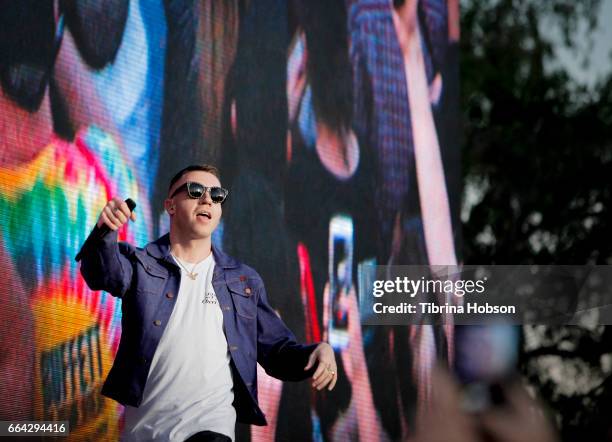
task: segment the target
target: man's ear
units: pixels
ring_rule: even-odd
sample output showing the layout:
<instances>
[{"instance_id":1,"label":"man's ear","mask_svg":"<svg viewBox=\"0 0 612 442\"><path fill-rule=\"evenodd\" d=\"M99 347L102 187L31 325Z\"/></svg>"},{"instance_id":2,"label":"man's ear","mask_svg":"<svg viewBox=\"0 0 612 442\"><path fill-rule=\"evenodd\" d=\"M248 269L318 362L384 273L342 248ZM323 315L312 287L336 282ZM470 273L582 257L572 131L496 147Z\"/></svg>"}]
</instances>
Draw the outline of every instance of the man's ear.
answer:
<instances>
[{"instance_id":1,"label":"man's ear","mask_svg":"<svg viewBox=\"0 0 612 442\"><path fill-rule=\"evenodd\" d=\"M172 199L169 199L169 198L164 201L164 206L167 213L171 215L174 213L175 209L174 203L173 203Z\"/></svg>"}]
</instances>

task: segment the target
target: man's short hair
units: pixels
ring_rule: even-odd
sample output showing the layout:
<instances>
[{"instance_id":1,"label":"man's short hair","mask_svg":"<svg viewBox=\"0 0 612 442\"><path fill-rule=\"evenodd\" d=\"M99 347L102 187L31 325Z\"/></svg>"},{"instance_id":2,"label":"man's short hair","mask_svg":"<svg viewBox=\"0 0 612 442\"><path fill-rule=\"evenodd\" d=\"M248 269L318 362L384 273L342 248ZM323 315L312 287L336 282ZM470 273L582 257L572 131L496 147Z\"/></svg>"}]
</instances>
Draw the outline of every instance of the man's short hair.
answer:
<instances>
[{"instance_id":1,"label":"man's short hair","mask_svg":"<svg viewBox=\"0 0 612 442\"><path fill-rule=\"evenodd\" d=\"M198 164L194 165L190 165L182 169L174 175L170 181L168 188L168 193L177 181L184 175L189 172L196 171L201 171L210 173L215 176L220 180L220 174L218 168L212 165L208 164Z\"/></svg>"}]
</instances>

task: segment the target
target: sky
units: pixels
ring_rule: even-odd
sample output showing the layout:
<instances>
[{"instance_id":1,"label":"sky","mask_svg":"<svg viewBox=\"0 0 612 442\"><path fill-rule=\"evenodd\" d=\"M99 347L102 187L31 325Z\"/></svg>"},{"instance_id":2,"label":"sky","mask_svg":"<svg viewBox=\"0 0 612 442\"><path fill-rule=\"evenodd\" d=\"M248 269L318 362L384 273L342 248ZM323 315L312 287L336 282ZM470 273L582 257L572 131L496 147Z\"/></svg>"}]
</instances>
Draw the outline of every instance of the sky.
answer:
<instances>
[{"instance_id":1,"label":"sky","mask_svg":"<svg viewBox=\"0 0 612 442\"><path fill-rule=\"evenodd\" d=\"M583 59L582 55L566 48L562 45L558 45L555 50L557 56L555 61L565 66L572 77L579 83L591 88L600 80L612 72L612 25L612 0L602 0L599 13L598 25L596 29L588 30L585 22L579 28L579 44L583 50L589 63L586 67L582 65ZM560 30L543 25L541 29L545 35L549 35L552 39L561 41ZM587 51L589 37L593 41L592 51Z\"/></svg>"}]
</instances>

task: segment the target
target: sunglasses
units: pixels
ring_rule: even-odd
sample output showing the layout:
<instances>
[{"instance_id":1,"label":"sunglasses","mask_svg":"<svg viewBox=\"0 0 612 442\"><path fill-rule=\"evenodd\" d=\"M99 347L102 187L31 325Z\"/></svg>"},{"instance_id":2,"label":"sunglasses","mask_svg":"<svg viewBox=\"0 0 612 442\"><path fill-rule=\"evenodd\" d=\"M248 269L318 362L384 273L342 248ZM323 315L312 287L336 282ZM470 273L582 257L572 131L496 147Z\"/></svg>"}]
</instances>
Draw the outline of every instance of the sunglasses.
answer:
<instances>
[{"instance_id":1,"label":"sunglasses","mask_svg":"<svg viewBox=\"0 0 612 442\"><path fill-rule=\"evenodd\" d=\"M221 204L227 198L229 191L224 188L215 186L213 187L208 187L196 182L186 182L186 183L177 188L171 196L171 198L186 189L189 197L193 199L200 199L204 197L207 190L210 194L211 199L213 203Z\"/></svg>"},{"instance_id":2,"label":"sunglasses","mask_svg":"<svg viewBox=\"0 0 612 442\"><path fill-rule=\"evenodd\" d=\"M65 23L64 14L60 2L58 19L55 25L55 33L52 52L49 57L45 62L44 66L40 66L29 61L11 61L7 65L0 67L0 75L2 78L2 87L5 93L19 105L30 112L34 112L38 110L44 98L45 93L52 78L55 64L63 40Z\"/></svg>"}]
</instances>

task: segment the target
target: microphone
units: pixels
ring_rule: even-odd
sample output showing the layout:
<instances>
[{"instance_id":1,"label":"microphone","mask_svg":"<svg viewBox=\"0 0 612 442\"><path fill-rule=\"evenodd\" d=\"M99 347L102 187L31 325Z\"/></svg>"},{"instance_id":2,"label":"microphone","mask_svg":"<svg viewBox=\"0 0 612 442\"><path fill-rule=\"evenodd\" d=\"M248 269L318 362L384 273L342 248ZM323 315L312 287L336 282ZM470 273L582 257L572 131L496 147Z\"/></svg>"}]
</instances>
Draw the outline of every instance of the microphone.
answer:
<instances>
[{"instance_id":1,"label":"microphone","mask_svg":"<svg viewBox=\"0 0 612 442\"><path fill-rule=\"evenodd\" d=\"M111 230L109 226L105 224L104 223L101 227L95 226L94 231L96 231L96 234L98 239L102 239L105 235L109 233ZM125 201L131 213L133 211L136 206L136 204L131 198L127 198Z\"/></svg>"},{"instance_id":2,"label":"microphone","mask_svg":"<svg viewBox=\"0 0 612 442\"><path fill-rule=\"evenodd\" d=\"M108 225L104 224L99 228L96 224L89 237L76 256L74 261L80 261L83 250L87 245L87 243L93 239L100 240L109 233L110 233L111 229ZM135 208L136 204L131 198L127 198L125 201L131 213Z\"/></svg>"}]
</instances>

